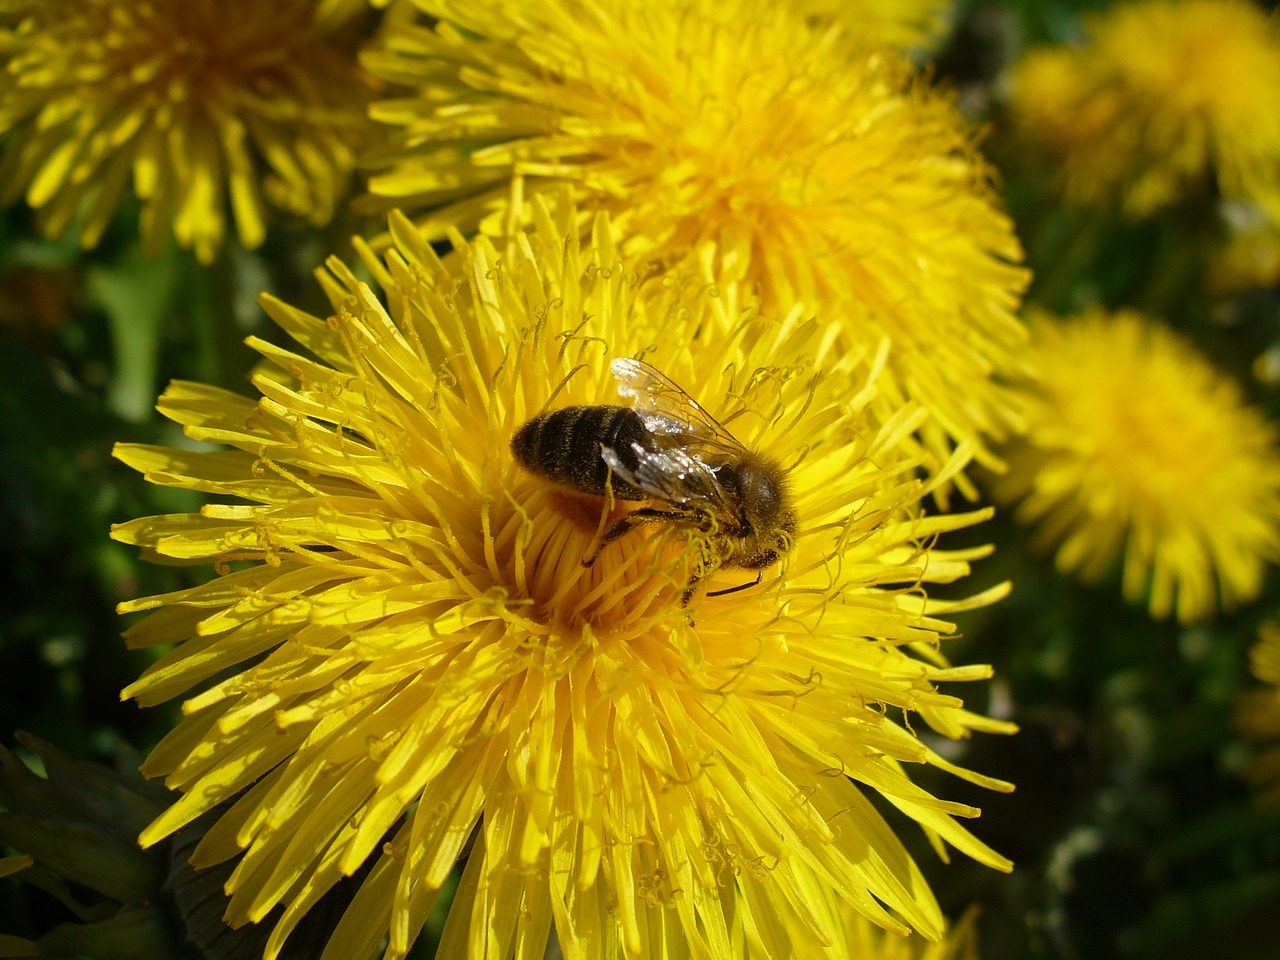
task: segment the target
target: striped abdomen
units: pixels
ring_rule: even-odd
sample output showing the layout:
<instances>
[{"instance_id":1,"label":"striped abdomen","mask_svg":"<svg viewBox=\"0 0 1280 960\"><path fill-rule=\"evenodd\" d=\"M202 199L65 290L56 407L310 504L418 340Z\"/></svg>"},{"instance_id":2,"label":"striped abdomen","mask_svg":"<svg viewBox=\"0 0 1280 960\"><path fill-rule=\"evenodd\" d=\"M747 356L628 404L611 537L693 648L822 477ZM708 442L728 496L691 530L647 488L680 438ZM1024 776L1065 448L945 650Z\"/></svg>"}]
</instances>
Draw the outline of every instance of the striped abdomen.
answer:
<instances>
[{"instance_id":1,"label":"striped abdomen","mask_svg":"<svg viewBox=\"0 0 1280 960\"><path fill-rule=\"evenodd\" d=\"M531 472L575 490L604 497L610 470L601 455L601 447L613 448L624 467L635 469L638 461L632 443L647 449L652 440L639 415L629 407L606 405L569 407L537 416L520 427L512 438L512 451L519 463ZM614 497L621 500L646 500L650 497L615 474L610 481Z\"/></svg>"}]
</instances>

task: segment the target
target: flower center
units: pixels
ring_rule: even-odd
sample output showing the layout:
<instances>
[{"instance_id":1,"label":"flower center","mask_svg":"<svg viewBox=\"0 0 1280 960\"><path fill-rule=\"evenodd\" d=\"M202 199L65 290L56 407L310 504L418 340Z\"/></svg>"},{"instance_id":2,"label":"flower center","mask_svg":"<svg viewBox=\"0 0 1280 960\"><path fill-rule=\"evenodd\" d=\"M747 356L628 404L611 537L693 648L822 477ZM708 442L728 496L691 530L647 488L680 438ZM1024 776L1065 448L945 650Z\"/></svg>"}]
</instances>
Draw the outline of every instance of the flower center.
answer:
<instances>
[{"instance_id":1,"label":"flower center","mask_svg":"<svg viewBox=\"0 0 1280 960\"><path fill-rule=\"evenodd\" d=\"M561 628L573 629L588 625L598 632L625 631L667 613L679 603L690 583L690 555L683 532L661 523L641 525L602 547L601 542L619 519L645 504L619 501L610 506L602 499L563 491L532 481L518 488L515 495L521 506L495 540L495 552L514 594L532 600L531 618Z\"/></svg>"},{"instance_id":2,"label":"flower center","mask_svg":"<svg viewBox=\"0 0 1280 960\"><path fill-rule=\"evenodd\" d=\"M208 98L224 84L241 91L265 94L270 72L287 70L292 50L319 40L307 19L304 6L290 4L282 10L268 4L266 17L252 12L245 3L237 6L229 24L227 11L217 3L190 2L182 4L144 4L90 7L81 23L82 43L99 52L105 73L118 88L141 88L149 90L159 103L181 104L189 97Z\"/></svg>"}]
</instances>

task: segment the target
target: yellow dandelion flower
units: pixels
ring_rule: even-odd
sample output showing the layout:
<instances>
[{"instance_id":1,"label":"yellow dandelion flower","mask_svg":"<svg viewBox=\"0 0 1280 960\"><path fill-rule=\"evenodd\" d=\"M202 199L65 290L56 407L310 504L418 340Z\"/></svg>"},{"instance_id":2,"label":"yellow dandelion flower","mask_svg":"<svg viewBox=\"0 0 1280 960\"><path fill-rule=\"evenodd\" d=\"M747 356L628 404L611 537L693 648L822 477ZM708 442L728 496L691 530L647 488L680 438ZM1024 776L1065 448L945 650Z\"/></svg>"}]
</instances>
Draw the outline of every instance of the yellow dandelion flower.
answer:
<instances>
[{"instance_id":1,"label":"yellow dandelion flower","mask_svg":"<svg viewBox=\"0 0 1280 960\"><path fill-rule=\"evenodd\" d=\"M1248 691L1240 698L1236 714L1236 726L1243 736L1257 744L1260 750L1247 769L1248 778L1263 789L1257 800L1264 805L1280 805L1280 623L1263 624L1259 631L1259 638L1250 655L1252 673L1268 687Z\"/></svg>"},{"instance_id":2,"label":"yellow dandelion flower","mask_svg":"<svg viewBox=\"0 0 1280 960\"><path fill-rule=\"evenodd\" d=\"M931 47L945 29L951 4L949 0L863 0L853 3L842 0L801 0L793 8L820 22L839 21L846 27L850 36L872 45L884 44L902 50Z\"/></svg>"},{"instance_id":3,"label":"yellow dandelion flower","mask_svg":"<svg viewBox=\"0 0 1280 960\"><path fill-rule=\"evenodd\" d=\"M357 67L352 39L325 31L314 19L316 0L187 0L181 3L144 0L0 0L0 58L7 80L0 88L0 132L10 131L0 164L0 195L7 204L24 197L50 236L75 230L85 248L96 244L130 184L142 205L141 231L148 250L159 250L169 233L206 263L217 257L230 216L241 244L251 248L263 242L269 205L319 226L330 219L350 180L371 88Z\"/></svg>"},{"instance_id":4,"label":"yellow dandelion flower","mask_svg":"<svg viewBox=\"0 0 1280 960\"><path fill-rule=\"evenodd\" d=\"M1089 81L1085 63L1078 50L1070 47L1056 46L1032 49L1014 66L1010 82L1013 118L1021 133L1044 152L1068 156L1079 150L1093 150L1120 108L1113 93L1099 90L1091 97L1086 97Z\"/></svg>"},{"instance_id":5,"label":"yellow dandelion flower","mask_svg":"<svg viewBox=\"0 0 1280 960\"><path fill-rule=\"evenodd\" d=\"M976 931L977 911L971 908L954 926L949 928L944 938L934 942L927 941L917 934L903 937L872 924L864 917L850 913L847 922L848 939L851 947L851 956L865 960L978 960L978 940Z\"/></svg>"},{"instance_id":6,"label":"yellow dandelion flower","mask_svg":"<svg viewBox=\"0 0 1280 960\"><path fill-rule=\"evenodd\" d=\"M893 930L939 937L944 923L924 877L867 795L875 792L926 830L941 855L948 844L1000 870L1010 866L957 823L976 809L934 797L911 781L910 765L927 763L997 790L1008 786L954 766L916 736L918 721L949 738L1012 727L970 712L938 682L985 679L988 666L949 666L936 645L952 606L925 597L925 583L959 579L983 550L945 551L934 540L987 514L926 516L918 505L927 488L893 452L922 414L908 407L892 426L860 428L876 372L835 344L834 328L795 313L778 323L711 323L705 285L672 275L641 276L618 255L602 216L588 244L577 241L577 213L567 201L551 212L539 200L536 233L518 235L501 255L486 238L440 262L406 218L393 217L385 262L364 251L386 303L336 259L323 279L335 314L320 320L267 296L263 306L300 345L298 352L251 339L268 364L255 378L259 401L192 383L173 383L158 408L216 453L121 444L116 455L155 482L238 499L116 526L114 536L170 563L216 562L222 575L203 586L122 604L122 612L153 611L126 635L136 648L180 642L123 694L147 705L185 694L184 719L144 765L184 796L142 834L149 845L216 805L232 803L195 852L197 866L241 858L228 883L230 923L256 922L281 905L268 959L307 909L340 877L373 863L323 958L365 958L389 935L389 957L403 957L458 859L466 861L439 955L541 957L552 926L567 959L657 955L850 957L845 910ZM646 524L594 551L627 503L554 485L520 466L511 450L516 431L543 411L621 402L610 361L637 356L692 392L745 445L785 467L796 520L785 556L755 584L751 571L706 566L720 542L715 525ZM961 604L985 604L1000 588Z\"/></svg>"},{"instance_id":7,"label":"yellow dandelion flower","mask_svg":"<svg viewBox=\"0 0 1280 960\"><path fill-rule=\"evenodd\" d=\"M1110 315L1096 308L1064 322L1036 317L1033 350L1036 378L1026 397L1027 434L1009 455L1009 472L995 483L998 498L1018 504L1018 519L1038 523L1041 546L1057 545L1057 566L1092 581L1100 576L1123 548L1123 593L1133 602L1149 591L1151 615L1162 619L1174 610L1184 623L1211 615L1219 600L1227 609L1258 594L1266 562L1277 557L1280 542L1280 462L1273 429L1260 414L1245 404L1237 387L1171 332L1127 310Z\"/></svg>"},{"instance_id":8,"label":"yellow dandelion flower","mask_svg":"<svg viewBox=\"0 0 1280 960\"><path fill-rule=\"evenodd\" d=\"M1124 4L1086 22L1090 42L1082 47L1032 50L1012 72L1012 114L1024 137L1061 161L1064 190L1070 198L1085 202L1118 202L1127 213L1141 217L1192 192L1219 189L1226 197L1252 199L1280 218L1280 86L1280 24L1248 0L1149 0Z\"/></svg>"},{"instance_id":9,"label":"yellow dandelion flower","mask_svg":"<svg viewBox=\"0 0 1280 960\"><path fill-rule=\"evenodd\" d=\"M787 5L758 0L727 2L534 0L515 11L499 0L414 0L440 20L434 30L406 23L386 33L385 49L365 60L376 74L413 88L412 95L374 105L373 116L400 131L370 189L384 201L422 212L418 225L433 239L450 229L498 231L509 217L523 218L529 197L569 183L582 205L610 211L627 255L695 265L710 281L758 292L766 312L781 316L798 304L829 319L840 319L852 347L871 350L885 336L894 344L881 384L882 420L908 399L922 402L930 414L920 431L935 467L946 461L953 442L968 441L980 459L990 459L983 438L1003 436L1011 426L1010 399L991 373L1016 367L1025 332L1015 314L1026 277L1010 220L999 209L969 128L950 99L930 90L903 55L853 42L838 21L818 27Z\"/></svg>"}]
</instances>

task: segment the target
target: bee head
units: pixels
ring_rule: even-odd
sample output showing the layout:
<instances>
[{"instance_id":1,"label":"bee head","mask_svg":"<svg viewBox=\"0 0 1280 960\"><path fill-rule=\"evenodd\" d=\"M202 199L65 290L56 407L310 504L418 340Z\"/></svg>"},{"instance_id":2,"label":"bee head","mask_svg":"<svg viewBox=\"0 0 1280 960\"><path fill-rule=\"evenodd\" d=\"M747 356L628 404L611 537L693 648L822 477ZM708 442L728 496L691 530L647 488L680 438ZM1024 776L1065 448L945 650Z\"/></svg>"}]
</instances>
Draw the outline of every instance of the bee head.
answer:
<instances>
[{"instance_id":1,"label":"bee head","mask_svg":"<svg viewBox=\"0 0 1280 960\"><path fill-rule=\"evenodd\" d=\"M754 540L754 549L748 549L745 555L737 558L737 565L753 568L763 568L776 562L789 550L796 531L796 518L791 508L784 470L772 462L756 455L741 460L734 472L734 485L741 514L743 534Z\"/></svg>"}]
</instances>

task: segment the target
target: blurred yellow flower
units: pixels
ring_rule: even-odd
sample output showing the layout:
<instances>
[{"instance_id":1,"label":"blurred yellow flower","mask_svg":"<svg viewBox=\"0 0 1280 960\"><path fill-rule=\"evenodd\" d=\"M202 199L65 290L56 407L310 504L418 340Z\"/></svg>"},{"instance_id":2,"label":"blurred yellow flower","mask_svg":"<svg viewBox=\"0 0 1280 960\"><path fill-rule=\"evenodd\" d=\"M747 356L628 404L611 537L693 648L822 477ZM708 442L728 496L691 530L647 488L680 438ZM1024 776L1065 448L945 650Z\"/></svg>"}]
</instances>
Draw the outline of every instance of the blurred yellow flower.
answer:
<instances>
[{"instance_id":1,"label":"blurred yellow flower","mask_svg":"<svg viewBox=\"0 0 1280 960\"><path fill-rule=\"evenodd\" d=\"M147 249L157 252L170 232L205 263L214 260L222 244L229 215L242 245L256 247L265 237L269 205L319 226L329 220L348 187L372 89L356 62L354 38L327 32L313 20L317 0L184 0L0 0L0 58L7 80L0 88L0 132L9 132L0 163L0 187L5 204L21 198L38 210L41 227L53 237L75 230L85 248L95 246L130 184L142 204L141 231Z\"/></svg>"},{"instance_id":2,"label":"blurred yellow flower","mask_svg":"<svg viewBox=\"0 0 1280 960\"><path fill-rule=\"evenodd\" d=\"M448 230L498 232L509 218L526 219L529 197L570 184L583 207L610 211L625 254L681 265L728 289L758 293L765 312L779 316L796 307L839 322L852 347L871 351L886 337L893 343L874 412L884 422L907 400L920 401L929 413L919 432L932 469L940 469L955 442L989 462L985 441L1014 427L1008 394L991 374L1016 368L1026 333L1015 313L1026 278L1010 219L1000 210L971 129L949 98L931 90L903 55L850 38L839 20L822 25L770 0L656 0L652 2L536 0L514 7L499 0L413 0L441 21L432 29L405 23L385 33L385 48L365 59L375 74L412 88L408 96L375 104L373 116L399 131L370 188L383 202L414 210L427 237L443 238Z\"/></svg>"},{"instance_id":3,"label":"blurred yellow flower","mask_svg":"<svg viewBox=\"0 0 1280 960\"><path fill-rule=\"evenodd\" d=\"M946 28L951 0L845 0L799 0L791 7L821 23L839 21L846 27L848 35L867 45L886 45L903 50L931 47Z\"/></svg>"},{"instance_id":4,"label":"blurred yellow flower","mask_svg":"<svg viewBox=\"0 0 1280 960\"><path fill-rule=\"evenodd\" d=\"M1243 400L1237 387L1174 334L1128 310L1110 314L1095 308L1063 322L1037 315L1033 324L1034 383L1028 386L1026 402L1027 433L1009 453L1009 472L994 483L999 500L1018 502L1018 519L1037 524L1042 547L1057 545L1057 566L1088 581L1097 579L1123 549L1123 593L1132 602L1149 595L1150 614L1163 619L1173 611L1183 623L1211 616L1219 602L1227 609L1258 594L1266 562L1280 555L1280 461L1272 426Z\"/></svg>"},{"instance_id":5,"label":"blurred yellow flower","mask_svg":"<svg viewBox=\"0 0 1280 960\"><path fill-rule=\"evenodd\" d=\"M1252 673L1267 686L1246 692L1239 700L1236 715L1236 728L1259 747L1259 751L1247 770L1248 777L1262 789L1257 801L1265 805L1280 805L1280 622L1263 624L1259 631L1259 638L1250 655Z\"/></svg>"},{"instance_id":6,"label":"blurred yellow flower","mask_svg":"<svg viewBox=\"0 0 1280 960\"><path fill-rule=\"evenodd\" d=\"M1065 195L1078 202L1117 202L1128 215L1144 216L1195 191L1253 200L1280 218L1280 29L1276 20L1247 0L1146 0L1122 5L1085 21L1090 42L1077 48L1044 48L1030 51L1012 72L1012 114L1025 140L1060 162Z\"/></svg>"},{"instance_id":7,"label":"blurred yellow flower","mask_svg":"<svg viewBox=\"0 0 1280 960\"><path fill-rule=\"evenodd\" d=\"M220 678L183 702L185 718L143 767L185 795L142 834L150 845L205 811L235 799L194 854L198 866L244 856L229 882L231 924L259 920L283 906L267 958L325 889L372 858L373 867L323 958L369 957L389 933L388 957L403 957L459 858L467 860L438 956L540 956L552 926L568 959L678 955L855 957L851 911L891 930L941 936L944 920L922 874L867 795L874 792L924 829L941 855L946 843L999 870L1011 866L957 823L978 810L933 797L910 780L909 766L926 763L998 791L1011 788L950 763L916 735L921 722L947 738L1013 727L970 712L938 683L986 679L989 666L949 666L937 646L949 611L994 600L1004 587L951 605L925 597L925 583L957 580L986 549L940 550L935 535L970 525L988 514L926 516L919 505L928 488L894 452L923 414L911 405L883 429L865 428L863 411L875 390L876 364L836 346L834 328L794 312L779 321L709 322L720 301L678 275L641 275L617 253L602 215L587 242L577 241L579 215L565 199L552 211L535 201L536 232L518 235L500 251L484 238L440 261L408 221L394 215L384 263L363 250L385 304L336 258L323 279L335 314L319 319L266 296L263 306L299 344L299 353L251 339L267 364L255 377L258 402L196 383L173 383L158 408L216 453L121 444L116 455L155 482L220 496L200 511L118 524L113 536L163 561L216 563L222 576L206 585L122 604L122 612L153 611L126 635L136 648L178 643L123 694L150 706ZM688 389L744 443L786 465L799 526L789 555L744 591L749 572L722 569L703 579L687 608L681 600L712 535L651 523L609 544L590 567L583 562L620 505L557 488L519 467L510 450L516 429L544 409L618 402L610 359L638 355Z\"/></svg>"}]
</instances>

